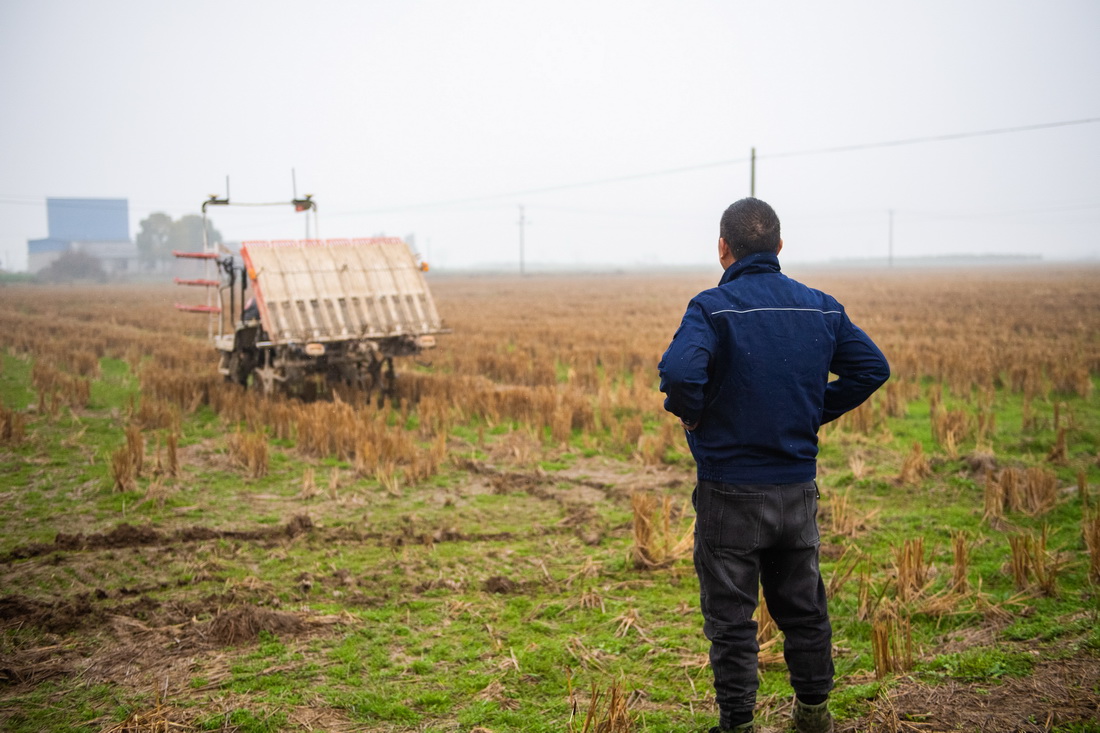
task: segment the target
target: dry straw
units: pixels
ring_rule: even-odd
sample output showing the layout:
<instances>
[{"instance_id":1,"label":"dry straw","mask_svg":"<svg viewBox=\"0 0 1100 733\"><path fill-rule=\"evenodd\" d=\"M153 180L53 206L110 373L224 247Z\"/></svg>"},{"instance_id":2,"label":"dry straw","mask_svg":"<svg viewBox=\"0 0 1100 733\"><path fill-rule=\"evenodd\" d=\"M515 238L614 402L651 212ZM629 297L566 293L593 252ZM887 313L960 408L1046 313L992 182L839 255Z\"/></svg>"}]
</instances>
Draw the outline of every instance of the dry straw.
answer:
<instances>
[{"instance_id":1,"label":"dry straw","mask_svg":"<svg viewBox=\"0 0 1100 733\"><path fill-rule=\"evenodd\" d=\"M145 500L152 502L159 508L163 508L165 502L169 495L169 489L163 482L159 475L150 481L146 490Z\"/></svg>"},{"instance_id":2,"label":"dry straw","mask_svg":"<svg viewBox=\"0 0 1100 733\"><path fill-rule=\"evenodd\" d=\"M122 492L132 490L136 486L135 467L129 446L124 445L113 452L110 457L110 472L114 490Z\"/></svg>"},{"instance_id":3,"label":"dry straw","mask_svg":"<svg viewBox=\"0 0 1100 733\"><path fill-rule=\"evenodd\" d=\"M1001 519L1004 515L1004 509L1006 500L1002 483L996 479L992 470L987 470L985 474L984 491L984 503L983 518L987 520Z\"/></svg>"},{"instance_id":4,"label":"dry straw","mask_svg":"<svg viewBox=\"0 0 1100 733\"><path fill-rule=\"evenodd\" d=\"M757 621L757 633L756 637L759 645L763 646L777 637L779 632L778 626L770 613L765 599L762 593L760 593L757 607L755 614Z\"/></svg>"},{"instance_id":5,"label":"dry straw","mask_svg":"<svg viewBox=\"0 0 1100 733\"><path fill-rule=\"evenodd\" d=\"M315 480L314 468L307 468L303 471L302 484L302 489L296 497L301 500L307 500L319 495L320 493Z\"/></svg>"},{"instance_id":6,"label":"dry straw","mask_svg":"<svg viewBox=\"0 0 1100 733\"><path fill-rule=\"evenodd\" d=\"M1085 541L1089 555L1089 578L1091 582L1100 583L1100 511L1087 511L1083 523Z\"/></svg>"},{"instance_id":7,"label":"dry straw","mask_svg":"<svg viewBox=\"0 0 1100 733\"><path fill-rule=\"evenodd\" d=\"M1031 537L1021 535L1013 535L1008 538L1010 544L1011 554L1010 566L1015 586L1019 590L1023 590L1028 587L1031 574Z\"/></svg>"},{"instance_id":8,"label":"dry straw","mask_svg":"<svg viewBox=\"0 0 1100 733\"><path fill-rule=\"evenodd\" d=\"M965 533L957 532L952 535L953 552L954 556L953 573L951 588L954 593L964 594L969 591L968 573L969 565L969 547Z\"/></svg>"},{"instance_id":9,"label":"dry straw","mask_svg":"<svg viewBox=\"0 0 1100 733\"><path fill-rule=\"evenodd\" d=\"M110 454L109 465L113 488L117 491L129 491L136 488L136 481L142 472L144 461L144 439L138 426L132 423L125 428L126 443Z\"/></svg>"},{"instance_id":10,"label":"dry straw","mask_svg":"<svg viewBox=\"0 0 1100 733\"><path fill-rule=\"evenodd\" d=\"M20 412L8 410L0 404L0 444L9 445L17 445L22 443L26 436L25 427L25 416Z\"/></svg>"},{"instance_id":11,"label":"dry straw","mask_svg":"<svg viewBox=\"0 0 1100 733\"><path fill-rule=\"evenodd\" d=\"M904 603L917 599L923 594L928 582L928 571L925 564L923 538L918 537L914 539L905 541L901 547L894 549L895 559L897 598Z\"/></svg>"},{"instance_id":12,"label":"dry straw","mask_svg":"<svg viewBox=\"0 0 1100 733\"><path fill-rule=\"evenodd\" d=\"M974 433L975 421L966 410L948 410L938 406L931 413L932 438L945 449L949 458L954 459L958 457L957 446L960 441L971 438Z\"/></svg>"},{"instance_id":13,"label":"dry straw","mask_svg":"<svg viewBox=\"0 0 1100 733\"><path fill-rule=\"evenodd\" d=\"M880 421L875 412L873 399L846 413L838 421L839 425L843 430L860 435L870 435Z\"/></svg>"},{"instance_id":14,"label":"dry straw","mask_svg":"<svg viewBox=\"0 0 1100 733\"><path fill-rule=\"evenodd\" d=\"M586 711L582 722L577 720L580 704L573 689L571 678L567 678L568 693L571 706L571 712L568 724L568 733L633 733L636 725L629 712L627 696L623 692L621 682L614 682L607 691L600 690L593 682Z\"/></svg>"},{"instance_id":15,"label":"dry straw","mask_svg":"<svg viewBox=\"0 0 1100 733\"><path fill-rule=\"evenodd\" d=\"M864 457L857 453L849 455L848 464L855 480L861 480L867 476L867 463Z\"/></svg>"},{"instance_id":16,"label":"dry straw","mask_svg":"<svg viewBox=\"0 0 1100 733\"><path fill-rule=\"evenodd\" d=\"M1047 461L1053 463L1060 465L1064 465L1067 461L1066 427L1058 429L1055 443L1052 447L1047 456Z\"/></svg>"},{"instance_id":17,"label":"dry straw","mask_svg":"<svg viewBox=\"0 0 1100 733\"><path fill-rule=\"evenodd\" d=\"M678 421L664 420L660 423L660 428L656 434L641 434L637 441L637 447L633 454L635 458L645 465L654 466L659 465L665 462L670 448L682 440L682 429Z\"/></svg>"},{"instance_id":18,"label":"dry straw","mask_svg":"<svg viewBox=\"0 0 1100 733\"><path fill-rule=\"evenodd\" d=\"M1038 538L1028 534L1017 534L1008 536L1011 551L1010 568L1017 591L1036 590L1046 596L1053 596L1056 592L1056 580L1059 568L1056 560L1047 550L1048 528L1045 524Z\"/></svg>"},{"instance_id":19,"label":"dry straw","mask_svg":"<svg viewBox=\"0 0 1100 733\"><path fill-rule=\"evenodd\" d=\"M871 628L873 658L876 678L882 679L891 674L903 672L911 668L913 660L911 626L908 618L901 616L888 607L876 616Z\"/></svg>"},{"instance_id":20,"label":"dry straw","mask_svg":"<svg viewBox=\"0 0 1100 733\"><path fill-rule=\"evenodd\" d=\"M930 463L919 442L914 442L911 450L904 460L898 480L903 485L915 484L931 474L931 468Z\"/></svg>"},{"instance_id":21,"label":"dry straw","mask_svg":"<svg viewBox=\"0 0 1100 733\"><path fill-rule=\"evenodd\" d=\"M1053 471L1038 467L1033 467L1026 470L1026 480L1024 494L1024 509L1029 515L1036 516L1045 514L1053 509L1057 502L1057 479Z\"/></svg>"},{"instance_id":22,"label":"dry straw","mask_svg":"<svg viewBox=\"0 0 1100 733\"><path fill-rule=\"evenodd\" d=\"M641 569L652 569L666 567L691 553L694 546L694 519L689 527L678 538L674 536L672 525L672 498L667 496L661 500L649 493L636 492L631 495L631 501L633 512L633 534L634 540L632 555L635 567Z\"/></svg>"},{"instance_id":23,"label":"dry straw","mask_svg":"<svg viewBox=\"0 0 1100 733\"><path fill-rule=\"evenodd\" d=\"M977 418L978 424L976 438L976 444L980 446L987 443L991 434L995 433L996 429L996 417L992 405L993 399L990 395L984 407L980 407L977 413Z\"/></svg>"},{"instance_id":24,"label":"dry straw","mask_svg":"<svg viewBox=\"0 0 1100 733\"><path fill-rule=\"evenodd\" d=\"M848 546L836 563L834 572L826 588L827 597L831 599L837 596L851 576L860 565L864 557L855 547Z\"/></svg>"},{"instance_id":25,"label":"dry straw","mask_svg":"<svg viewBox=\"0 0 1100 733\"><path fill-rule=\"evenodd\" d=\"M180 423L180 412L177 406L165 400L142 395L136 408L130 407L130 419L146 428L159 428L173 430L178 430Z\"/></svg>"},{"instance_id":26,"label":"dry straw","mask_svg":"<svg viewBox=\"0 0 1100 733\"><path fill-rule=\"evenodd\" d=\"M863 622L873 617L879 604L892 584L889 580L885 583L875 596L871 581L871 570L869 557L860 566L859 578L857 618Z\"/></svg>"},{"instance_id":27,"label":"dry straw","mask_svg":"<svg viewBox=\"0 0 1100 733\"><path fill-rule=\"evenodd\" d=\"M170 477L174 478L180 476L180 467L178 453L179 433L176 431L169 432L166 438L166 449L167 461L166 474Z\"/></svg>"},{"instance_id":28,"label":"dry straw","mask_svg":"<svg viewBox=\"0 0 1100 733\"><path fill-rule=\"evenodd\" d=\"M624 421L613 423L612 432L613 437L620 448L627 452L633 452L637 450L639 441L643 434L643 422L640 414Z\"/></svg>"},{"instance_id":29,"label":"dry straw","mask_svg":"<svg viewBox=\"0 0 1100 733\"><path fill-rule=\"evenodd\" d=\"M140 476L144 469L144 439L142 435L140 427L132 423L125 428L125 434L127 443L127 447L130 453L135 476Z\"/></svg>"},{"instance_id":30,"label":"dry straw","mask_svg":"<svg viewBox=\"0 0 1100 733\"><path fill-rule=\"evenodd\" d=\"M86 408L90 400L90 389L91 383L89 378L71 374L56 368L46 361L39 359L33 366L31 372L31 383L38 392L40 408L52 416L57 414L61 405L66 405L72 408Z\"/></svg>"},{"instance_id":31,"label":"dry straw","mask_svg":"<svg viewBox=\"0 0 1100 733\"><path fill-rule=\"evenodd\" d=\"M269 467L269 456L267 436L261 432L247 433L239 429L235 432L230 434L227 439L227 446L231 460L245 470L246 474L251 478L261 478L266 475Z\"/></svg>"},{"instance_id":32,"label":"dry straw","mask_svg":"<svg viewBox=\"0 0 1100 733\"><path fill-rule=\"evenodd\" d=\"M640 638L649 643L653 643L653 640L645 632L640 625L640 618L636 609L630 607L621 615L613 620L618 624L614 635L621 638L626 636L630 631L634 631Z\"/></svg>"},{"instance_id":33,"label":"dry straw","mask_svg":"<svg viewBox=\"0 0 1100 733\"><path fill-rule=\"evenodd\" d=\"M831 534L854 539L861 530L865 529L871 519L878 513L879 509L863 514L857 512L851 499L851 489L841 492L833 492L828 497L822 517L823 523Z\"/></svg>"},{"instance_id":34,"label":"dry straw","mask_svg":"<svg viewBox=\"0 0 1100 733\"><path fill-rule=\"evenodd\" d=\"M380 463L375 469L375 478L383 489L391 496L398 497L401 495L400 486L400 478L398 470L392 461Z\"/></svg>"},{"instance_id":35,"label":"dry straw","mask_svg":"<svg viewBox=\"0 0 1100 733\"><path fill-rule=\"evenodd\" d=\"M1003 517L1006 512L1021 512L1033 516L1038 516L1048 513L1056 506L1058 497L1056 476L1053 471L1039 466L1026 469L1006 468L996 477L991 470L986 472L984 494L984 518L991 519Z\"/></svg>"},{"instance_id":36,"label":"dry straw","mask_svg":"<svg viewBox=\"0 0 1100 733\"><path fill-rule=\"evenodd\" d=\"M185 732L194 730L190 724L177 722L172 718L181 717L186 717L186 712L163 704L162 699L162 692L159 688L156 692L154 708L132 712L122 721L103 729L102 733L171 733L175 731Z\"/></svg>"}]
</instances>

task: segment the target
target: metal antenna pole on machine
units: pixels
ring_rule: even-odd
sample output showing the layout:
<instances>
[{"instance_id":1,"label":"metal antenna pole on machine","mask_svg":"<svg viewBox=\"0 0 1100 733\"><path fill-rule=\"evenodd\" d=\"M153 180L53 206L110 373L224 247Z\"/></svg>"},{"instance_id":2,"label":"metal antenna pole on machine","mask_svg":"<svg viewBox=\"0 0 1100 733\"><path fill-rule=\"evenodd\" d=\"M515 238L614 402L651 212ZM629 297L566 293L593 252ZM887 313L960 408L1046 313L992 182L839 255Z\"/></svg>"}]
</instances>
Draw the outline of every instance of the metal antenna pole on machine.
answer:
<instances>
[{"instance_id":1,"label":"metal antenna pole on machine","mask_svg":"<svg viewBox=\"0 0 1100 733\"><path fill-rule=\"evenodd\" d=\"M229 175L226 175L226 194L224 199L219 199L213 194L201 205L202 221L203 253L207 255L215 253L214 244L209 241L208 223L206 211L208 205L229 205L230 195ZM211 258L206 258L203 265L204 277L208 280L212 279L211 271L212 263ZM208 312L208 339L213 339L213 322L214 316L213 312ZM207 309L212 306L213 294L207 286ZM221 334L223 316L219 311L218 315L219 325L219 337Z\"/></svg>"},{"instance_id":2,"label":"metal antenna pole on machine","mask_svg":"<svg viewBox=\"0 0 1100 733\"><path fill-rule=\"evenodd\" d=\"M291 202L296 212L305 212L305 239L310 240L310 232L309 213L313 212L313 237L320 239L319 229L318 212L317 204L312 198L312 194L307 194L302 198L298 198L296 188L296 172L292 167L292 188L293 197Z\"/></svg>"},{"instance_id":3,"label":"metal antenna pole on machine","mask_svg":"<svg viewBox=\"0 0 1100 733\"><path fill-rule=\"evenodd\" d=\"M292 167L292 200L297 201L298 199L296 187L296 170ZM307 210L305 220L305 239L309 240L310 236L309 214Z\"/></svg>"},{"instance_id":4,"label":"metal antenna pole on machine","mask_svg":"<svg viewBox=\"0 0 1100 733\"><path fill-rule=\"evenodd\" d=\"M750 196L755 198L755 180L756 158L756 151L755 147L751 147L750 166Z\"/></svg>"}]
</instances>

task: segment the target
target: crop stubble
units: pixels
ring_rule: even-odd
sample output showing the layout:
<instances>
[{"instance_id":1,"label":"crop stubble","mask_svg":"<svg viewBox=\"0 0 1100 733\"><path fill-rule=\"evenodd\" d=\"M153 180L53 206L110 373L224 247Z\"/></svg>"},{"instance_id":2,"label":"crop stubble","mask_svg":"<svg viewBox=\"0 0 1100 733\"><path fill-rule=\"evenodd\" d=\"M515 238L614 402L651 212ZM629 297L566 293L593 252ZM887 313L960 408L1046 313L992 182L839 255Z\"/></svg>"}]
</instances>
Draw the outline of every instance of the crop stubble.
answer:
<instances>
[{"instance_id":1,"label":"crop stubble","mask_svg":"<svg viewBox=\"0 0 1100 733\"><path fill-rule=\"evenodd\" d=\"M294 574L293 588L225 571L260 542L292 563L304 543L312 553L327 544L331 566L364 542L391 548L467 542L492 554L533 537L592 563L572 548L599 546L628 548L634 534L621 520L638 491L684 499L692 474L675 421L662 412L654 368L689 298L713 277L620 275L578 277L442 277L431 282L441 312L454 333L429 355L431 367L402 366L397 405L365 407L355 394L305 405L287 398L265 399L222 382L196 315L176 314L164 289L9 289L0 300L0 342L9 353L33 358L35 406L6 405L2 414L5 444L33 443L42 423L89 412L102 357L122 359L140 379L140 396L118 414L118 443L131 456L124 483L156 480L152 455L139 458L134 434L177 444L183 419L207 405L227 426L215 468L258 481L267 471L268 454L244 440L278 439L300 462L342 461L355 483L341 488L336 477L328 491L269 500L288 520L284 526L256 530L252 511L224 513L226 527L189 527L184 520L160 514L158 529L120 529L119 517L36 519L60 532L52 544L21 540L20 518L10 515L5 521L4 585L26 593L8 593L0 609L8 640L3 647L8 694L32 688L45 680L80 675L141 691L166 667L163 654L148 651L173 636L188 654L207 654L206 662L169 668L178 676L164 689L176 696L194 698L188 676L221 668L214 647L197 645L213 628L229 628L231 637L211 641L241 645L262 632L286 637L341 633L332 615L309 609L309 598L323 591L326 604L344 604L345 609L398 605L437 590L538 594L565 588L579 610L601 608L607 594L596 581L572 588L576 570L545 563L487 562L482 574L408 559L408 582L396 585L367 573ZM1060 395L1089 399L1100 365L1100 270L992 269L983 272L803 272L803 280L837 294L855 320L881 345L895 372L877 398L822 433L826 449L835 441L845 456L823 465L823 473L893 471L899 485L920 484L932 470L919 444L909 453L883 447L890 440L888 421L906 416L909 405L922 397L930 406L932 461L960 457L977 460L987 485L1001 485L983 455L995 453L997 394L1023 396L1024 428L1073 424L1074 415L1060 414ZM515 498L515 523L472 508L481 493ZM655 643L630 604L613 612L619 630ZM202 480L182 445L169 483L186 484ZM860 601L891 616L909 597ZM897 715L897 706L917 693L911 688L870 717ZM480 531L451 525L447 507L462 508L456 521L485 522ZM867 530L858 513L840 522L854 534ZM110 576L124 552L130 583ZM113 660L141 648L124 674ZM1052 462L1082 459L1050 446ZM127 490L109 477L91 491ZM25 645L17 632L27 627L42 633ZM241 501L254 510L254 500L204 496L203 501ZM274 607L291 603L298 615L281 617ZM67 569L66 584L45 579ZM954 553L965 556L965 541L956 538ZM920 596L923 583L899 586ZM441 486L431 483L438 474L453 476ZM649 579L656 570L625 571Z\"/></svg>"}]
</instances>

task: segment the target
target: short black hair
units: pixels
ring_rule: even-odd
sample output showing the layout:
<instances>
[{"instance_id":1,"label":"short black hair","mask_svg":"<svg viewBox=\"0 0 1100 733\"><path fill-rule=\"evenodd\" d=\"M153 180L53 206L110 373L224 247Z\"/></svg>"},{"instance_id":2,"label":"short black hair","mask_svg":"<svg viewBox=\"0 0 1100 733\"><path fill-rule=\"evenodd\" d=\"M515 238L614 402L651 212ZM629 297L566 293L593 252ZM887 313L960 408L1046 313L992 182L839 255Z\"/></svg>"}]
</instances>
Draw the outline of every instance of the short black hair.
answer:
<instances>
[{"instance_id":1,"label":"short black hair","mask_svg":"<svg viewBox=\"0 0 1100 733\"><path fill-rule=\"evenodd\" d=\"M737 201L729 206L723 214L720 223L720 236L726 243L735 259L740 259L749 254L760 252L777 252L781 240L780 221L772 207L760 199L749 197Z\"/></svg>"}]
</instances>

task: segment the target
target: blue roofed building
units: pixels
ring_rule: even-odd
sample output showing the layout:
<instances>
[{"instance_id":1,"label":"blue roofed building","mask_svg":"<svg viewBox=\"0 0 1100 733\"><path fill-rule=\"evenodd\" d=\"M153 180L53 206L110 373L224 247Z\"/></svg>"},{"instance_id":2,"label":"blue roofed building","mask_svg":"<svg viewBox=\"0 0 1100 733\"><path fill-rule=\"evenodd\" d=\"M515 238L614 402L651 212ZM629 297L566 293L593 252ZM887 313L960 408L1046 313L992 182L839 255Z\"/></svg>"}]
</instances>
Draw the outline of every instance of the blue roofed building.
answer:
<instances>
[{"instance_id":1,"label":"blue roofed building","mask_svg":"<svg viewBox=\"0 0 1100 733\"><path fill-rule=\"evenodd\" d=\"M100 259L107 274L122 274L136 272L139 268L138 249L130 237L128 199L70 198L47 198L48 237L28 241L28 270L32 273L41 271L66 252L81 252Z\"/></svg>"}]
</instances>

